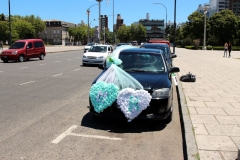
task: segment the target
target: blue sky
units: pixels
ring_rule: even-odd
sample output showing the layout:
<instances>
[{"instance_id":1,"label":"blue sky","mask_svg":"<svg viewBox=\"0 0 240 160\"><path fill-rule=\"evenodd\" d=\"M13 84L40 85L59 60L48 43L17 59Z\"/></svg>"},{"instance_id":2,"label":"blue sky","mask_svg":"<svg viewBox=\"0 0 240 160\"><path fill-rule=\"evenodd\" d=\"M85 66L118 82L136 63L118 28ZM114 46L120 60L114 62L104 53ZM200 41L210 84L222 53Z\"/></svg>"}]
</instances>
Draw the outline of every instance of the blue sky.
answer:
<instances>
[{"instance_id":1,"label":"blue sky","mask_svg":"<svg viewBox=\"0 0 240 160\"><path fill-rule=\"evenodd\" d=\"M59 20L73 23L78 24L82 20L87 24L87 16L86 12L89 7L92 6L90 10L91 11L89 21L91 22L91 26L93 27L98 25L98 17L99 13L98 6L99 5L91 6L99 3L95 0L10 0L11 6L11 15L18 15L22 16L31 15L39 16L43 20L55 19ZM116 23L116 15L120 14L122 19L124 19L124 24L130 25L134 22L136 22L140 19L145 19L148 12L151 19L166 19L166 11L165 6L167 9L167 20L173 22L174 22L174 0L114 0L114 23ZM209 0L176 0L176 22L187 22L187 17L197 9L199 4L209 3ZM109 16L109 29L112 30L113 18L113 0L103 0L101 3L101 14ZM6 16L9 13L8 8L8 0L1 0L0 13L4 13ZM107 1L109 1L109 5L107 7ZM152 4L154 3L162 3L160 4Z\"/></svg>"}]
</instances>

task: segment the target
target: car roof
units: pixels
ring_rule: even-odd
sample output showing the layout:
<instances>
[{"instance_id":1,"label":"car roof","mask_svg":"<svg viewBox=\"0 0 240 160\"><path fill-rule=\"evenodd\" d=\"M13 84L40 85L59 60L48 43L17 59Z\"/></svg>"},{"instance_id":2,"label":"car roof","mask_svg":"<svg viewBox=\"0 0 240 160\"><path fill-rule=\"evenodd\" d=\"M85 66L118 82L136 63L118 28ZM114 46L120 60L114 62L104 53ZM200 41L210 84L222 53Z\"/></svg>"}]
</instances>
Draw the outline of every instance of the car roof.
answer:
<instances>
[{"instance_id":1,"label":"car roof","mask_svg":"<svg viewBox=\"0 0 240 160\"><path fill-rule=\"evenodd\" d=\"M42 39L23 39L15 41L16 42L24 42L37 41L42 41Z\"/></svg>"},{"instance_id":2,"label":"car roof","mask_svg":"<svg viewBox=\"0 0 240 160\"><path fill-rule=\"evenodd\" d=\"M166 43L146 43L142 44L142 46L168 46L168 44Z\"/></svg>"},{"instance_id":3,"label":"car roof","mask_svg":"<svg viewBox=\"0 0 240 160\"><path fill-rule=\"evenodd\" d=\"M121 53L128 52L130 52L135 53L133 52L140 53L149 53L158 54L162 54L163 53L162 50L156 49L142 48L137 48L139 47L135 48L127 48L121 51Z\"/></svg>"}]
</instances>

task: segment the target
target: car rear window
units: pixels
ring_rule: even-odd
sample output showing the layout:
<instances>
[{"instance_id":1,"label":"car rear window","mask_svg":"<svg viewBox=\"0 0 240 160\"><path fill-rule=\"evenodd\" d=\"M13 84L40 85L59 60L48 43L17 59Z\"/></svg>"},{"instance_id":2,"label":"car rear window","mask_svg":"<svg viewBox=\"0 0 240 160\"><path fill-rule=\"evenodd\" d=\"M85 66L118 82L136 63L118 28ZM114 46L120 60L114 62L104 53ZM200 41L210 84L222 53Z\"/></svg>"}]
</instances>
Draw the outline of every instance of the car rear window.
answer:
<instances>
[{"instance_id":1,"label":"car rear window","mask_svg":"<svg viewBox=\"0 0 240 160\"><path fill-rule=\"evenodd\" d=\"M148 72L164 72L165 70L165 64L161 55L162 54L146 53L141 53L125 52L121 52L119 55L119 59L123 60L122 61L122 69L126 71L138 71L143 72L141 71Z\"/></svg>"}]
</instances>

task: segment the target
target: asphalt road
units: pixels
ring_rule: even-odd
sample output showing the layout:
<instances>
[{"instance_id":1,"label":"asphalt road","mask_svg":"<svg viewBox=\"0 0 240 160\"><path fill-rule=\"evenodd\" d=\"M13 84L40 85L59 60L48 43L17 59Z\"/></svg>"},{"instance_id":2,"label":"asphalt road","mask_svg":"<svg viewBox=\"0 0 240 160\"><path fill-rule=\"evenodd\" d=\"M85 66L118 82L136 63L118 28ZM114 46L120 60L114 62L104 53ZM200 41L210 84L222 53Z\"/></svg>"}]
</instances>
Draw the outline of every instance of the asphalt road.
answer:
<instances>
[{"instance_id":1,"label":"asphalt road","mask_svg":"<svg viewBox=\"0 0 240 160\"><path fill-rule=\"evenodd\" d=\"M95 66L81 67L82 50L78 51L62 52L47 54L44 60L35 59L21 63L16 62L4 63L0 60L0 159L41 160L51 159L56 160L62 159L85 160L121 160L125 159L172 160L179 160L183 159L183 145L176 90L174 90L174 104L173 121L167 125L160 123L144 122L134 121L130 123L123 121L95 118L88 113L88 96L91 83L101 71Z\"/></svg>"}]
</instances>

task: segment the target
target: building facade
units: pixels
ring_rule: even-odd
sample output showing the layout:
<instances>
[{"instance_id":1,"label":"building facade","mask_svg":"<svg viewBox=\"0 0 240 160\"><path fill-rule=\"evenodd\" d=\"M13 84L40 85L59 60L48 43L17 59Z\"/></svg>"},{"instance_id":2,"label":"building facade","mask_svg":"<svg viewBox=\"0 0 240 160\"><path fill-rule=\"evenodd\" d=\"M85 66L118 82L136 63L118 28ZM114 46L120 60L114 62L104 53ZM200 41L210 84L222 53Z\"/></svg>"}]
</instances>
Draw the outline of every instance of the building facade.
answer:
<instances>
[{"instance_id":1,"label":"building facade","mask_svg":"<svg viewBox=\"0 0 240 160\"><path fill-rule=\"evenodd\" d=\"M69 27L76 27L76 24L71 23L62 21L54 20L46 20L48 21L44 21L46 25L46 29L43 32L39 33L39 38L44 39L42 40L46 43L44 44L57 45L71 45L72 39L69 35L68 30Z\"/></svg>"},{"instance_id":2,"label":"building facade","mask_svg":"<svg viewBox=\"0 0 240 160\"><path fill-rule=\"evenodd\" d=\"M151 39L159 39L164 38L165 29L164 26L164 20L153 20L145 19L141 19L140 21L139 19L139 24L141 24L146 28L147 32L147 36L145 37L146 41L150 40Z\"/></svg>"}]
</instances>

